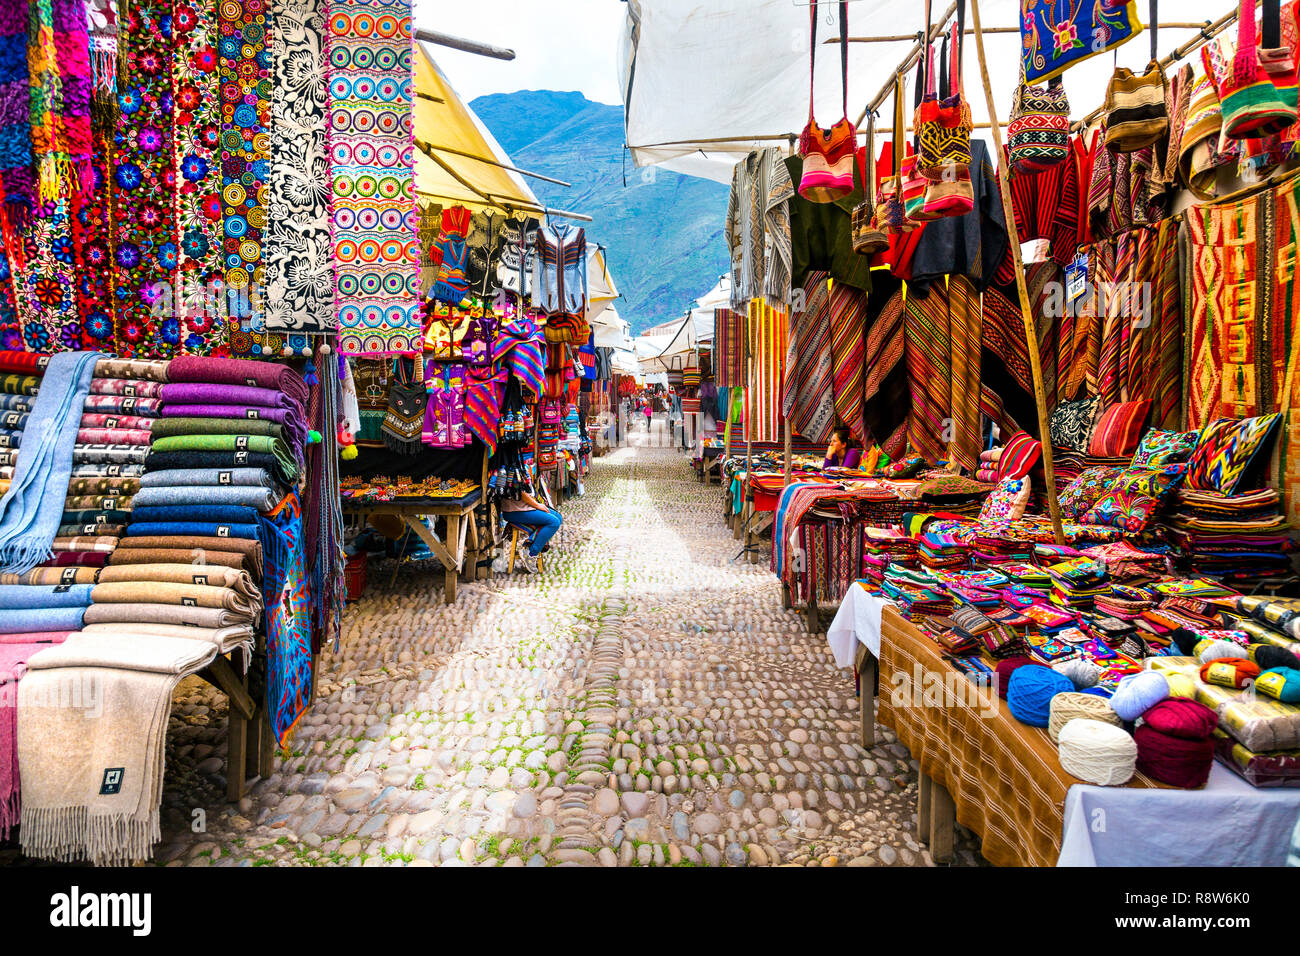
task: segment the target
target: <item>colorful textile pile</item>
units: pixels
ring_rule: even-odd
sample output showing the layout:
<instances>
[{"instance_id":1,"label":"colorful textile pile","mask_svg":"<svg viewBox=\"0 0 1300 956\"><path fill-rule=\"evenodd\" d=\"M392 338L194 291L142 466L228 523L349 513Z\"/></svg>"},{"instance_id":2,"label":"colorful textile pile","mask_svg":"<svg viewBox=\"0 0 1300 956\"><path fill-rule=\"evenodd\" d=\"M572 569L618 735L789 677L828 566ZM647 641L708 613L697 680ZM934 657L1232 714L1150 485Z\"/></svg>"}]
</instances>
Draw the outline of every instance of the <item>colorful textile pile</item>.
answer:
<instances>
[{"instance_id":1,"label":"colorful textile pile","mask_svg":"<svg viewBox=\"0 0 1300 956\"><path fill-rule=\"evenodd\" d=\"M720 387L743 387L745 383L747 332L746 327L747 313L725 309L716 309L714 313L714 364L715 382Z\"/></svg>"},{"instance_id":2,"label":"colorful textile pile","mask_svg":"<svg viewBox=\"0 0 1300 956\"><path fill-rule=\"evenodd\" d=\"M752 360L752 380L747 382L745 394L744 420L746 424L746 439L754 441L779 441L782 437L782 389L784 357L787 353L789 326L787 313L774 308L760 297L751 300L747 325L748 337L748 353Z\"/></svg>"},{"instance_id":3,"label":"colorful textile pile","mask_svg":"<svg viewBox=\"0 0 1300 956\"><path fill-rule=\"evenodd\" d=\"M1220 581L1230 587L1245 590L1297 583L1290 558L1296 547L1290 536L1291 526L1282 512L1280 498L1274 489L1262 489L1234 495L1225 495L1219 492L1184 488L1174 493L1174 512L1168 519L1175 543L1185 552L1192 574Z\"/></svg>"}]
</instances>

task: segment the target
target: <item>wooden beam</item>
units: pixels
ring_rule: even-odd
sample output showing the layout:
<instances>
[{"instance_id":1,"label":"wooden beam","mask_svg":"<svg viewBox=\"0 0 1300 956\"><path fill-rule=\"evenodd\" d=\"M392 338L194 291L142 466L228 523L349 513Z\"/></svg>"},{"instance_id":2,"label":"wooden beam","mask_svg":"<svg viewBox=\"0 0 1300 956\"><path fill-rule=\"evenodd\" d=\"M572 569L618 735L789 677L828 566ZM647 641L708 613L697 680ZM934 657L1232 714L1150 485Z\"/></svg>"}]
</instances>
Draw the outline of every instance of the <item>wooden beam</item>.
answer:
<instances>
[{"instance_id":1,"label":"wooden beam","mask_svg":"<svg viewBox=\"0 0 1300 956\"><path fill-rule=\"evenodd\" d=\"M478 162L565 187L572 187L571 183L562 180L526 170L500 161L449 147L430 144L425 144L428 148L473 160Z\"/></svg>"},{"instance_id":2,"label":"wooden beam","mask_svg":"<svg viewBox=\"0 0 1300 956\"><path fill-rule=\"evenodd\" d=\"M418 27L414 32L415 38L420 41L457 50L463 52L506 61L514 60L516 55L513 50L429 30Z\"/></svg>"},{"instance_id":3,"label":"wooden beam","mask_svg":"<svg viewBox=\"0 0 1300 956\"><path fill-rule=\"evenodd\" d=\"M206 668L199 672L198 676L212 684L228 696L231 709L245 720L252 720L256 713L257 707L244 686L243 679L236 674L228 659L219 654Z\"/></svg>"},{"instance_id":4,"label":"wooden beam","mask_svg":"<svg viewBox=\"0 0 1300 956\"><path fill-rule=\"evenodd\" d=\"M1039 428L1048 505L1056 544L1066 544L1056 489L1049 421L1041 366L1038 335L1030 308L1019 236L1013 210L1006 163L997 161L997 174L1012 256L1021 313L1028 348ZM1002 157L1002 137L985 53L978 0L970 0L978 58L994 144L994 157Z\"/></svg>"}]
</instances>

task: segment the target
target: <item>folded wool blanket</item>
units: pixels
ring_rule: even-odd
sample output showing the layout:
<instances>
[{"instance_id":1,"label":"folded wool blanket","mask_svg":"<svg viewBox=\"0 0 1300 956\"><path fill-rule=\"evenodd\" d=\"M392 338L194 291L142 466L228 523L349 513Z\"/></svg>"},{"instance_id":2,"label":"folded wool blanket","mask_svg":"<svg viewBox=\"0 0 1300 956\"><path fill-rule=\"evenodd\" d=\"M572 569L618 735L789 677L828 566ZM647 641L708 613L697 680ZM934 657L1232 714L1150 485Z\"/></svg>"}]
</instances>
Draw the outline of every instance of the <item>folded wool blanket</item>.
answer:
<instances>
[{"instance_id":1,"label":"folded wool blanket","mask_svg":"<svg viewBox=\"0 0 1300 956\"><path fill-rule=\"evenodd\" d=\"M283 495L268 487L248 485L191 485L183 486L143 488L133 499L136 508L145 507L184 505L217 505L250 507L260 512L270 511Z\"/></svg>"},{"instance_id":2,"label":"folded wool blanket","mask_svg":"<svg viewBox=\"0 0 1300 956\"><path fill-rule=\"evenodd\" d=\"M244 624L215 628L161 624L120 622L93 624L83 627L82 634L130 634L140 636L151 635L209 642L215 645L220 653L225 654L237 649L244 651L247 656L252 654L254 643L254 631L251 625Z\"/></svg>"},{"instance_id":3,"label":"folded wool blanket","mask_svg":"<svg viewBox=\"0 0 1300 956\"><path fill-rule=\"evenodd\" d=\"M62 630L64 631L28 632L15 633L11 632L0 632L0 644L13 644L36 643L44 644L61 642L76 631Z\"/></svg>"},{"instance_id":4,"label":"folded wool blanket","mask_svg":"<svg viewBox=\"0 0 1300 956\"><path fill-rule=\"evenodd\" d=\"M4 641L0 634L0 840L7 839L12 828L19 823L20 803L20 782L17 741L17 699L16 686L27 670L26 663L29 658L51 646L43 637L64 639L66 634L52 635L22 635L23 641Z\"/></svg>"},{"instance_id":5,"label":"folded wool blanket","mask_svg":"<svg viewBox=\"0 0 1300 956\"><path fill-rule=\"evenodd\" d=\"M149 454L149 444L79 444L74 447L73 464L114 464L122 465L137 464L144 464ZM72 432L74 440L77 433Z\"/></svg>"},{"instance_id":6,"label":"folded wool blanket","mask_svg":"<svg viewBox=\"0 0 1300 956\"><path fill-rule=\"evenodd\" d=\"M226 505L166 505L135 508L133 521L146 522L194 522L224 524L256 523L257 517L256 510L252 508Z\"/></svg>"},{"instance_id":7,"label":"folded wool blanket","mask_svg":"<svg viewBox=\"0 0 1300 956\"><path fill-rule=\"evenodd\" d=\"M272 486L273 480L269 472L261 468L237 468L233 469L169 469L149 472L140 479L140 488L188 486Z\"/></svg>"},{"instance_id":8,"label":"folded wool blanket","mask_svg":"<svg viewBox=\"0 0 1300 956\"><path fill-rule=\"evenodd\" d=\"M50 356L46 354L15 350L0 350L0 373L42 374L44 368L48 363Z\"/></svg>"},{"instance_id":9,"label":"folded wool blanket","mask_svg":"<svg viewBox=\"0 0 1300 956\"><path fill-rule=\"evenodd\" d=\"M100 572L99 569L89 568L67 567L69 568L38 568L19 574L0 573L0 585L49 585L94 584Z\"/></svg>"},{"instance_id":10,"label":"folded wool blanket","mask_svg":"<svg viewBox=\"0 0 1300 956\"><path fill-rule=\"evenodd\" d=\"M98 536L79 536L64 538L54 538L53 545L53 551L76 552L97 552L110 553L120 540L114 536L96 535Z\"/></svg>"},{"instance_id":11,"label":"folded wool blanket","mask_svg":"<svg viewBox=\"0 0 1300 956\"><path fill-rule=\"evenodd\" d=\"M136 379L117 379L96 377L91 383L91 395L114 395L135 398L157 398L164 383L159 381L151 381Z\"/></svg>"},{"instance_id":12,"label":"folded wool blanket","mask_svg":"<svg viewBox=\"0 0 1300 956\"><path fill-rule=\"evenodd\" d=\"M283 393L304 407L308 400L308 388L302 376L285 365L274 362L194 356L184 356L171 361L168 371L170 382L203 383L215 383L263 388Z\"/></svg>"},{"instance_id":13,"label":"folded wool blanket","mask_svg":"<svg viewBox=\"0 0 1300 956\"><path fill-rule=\"evenodd\" d=\"M163 383L168 382L169 362L164 360L129 359L111 357L102 359L95 365L94 376L100 379L113 379L140 380Z\"/></svg>"},{"instance_id":14,"label":"folded wool blanket","mask_svg":"<svg viewBox=\"0 0 1300 956\"><path fill-rule=\"evenodd\" d=\"M12 483L11 479L6 478L4 479L0 479L0 495L7 493Z\"/></svg>"},{"instance_id":15,"label":"folded wool blanket","mask_svg":"<svg viewBox=\"0 0 1300 956\"><path fill-rule=\"evenodd\" d=\"M213 435L193 434L167 437L153 440L152 451L160 453L178 451L223 452L247 452L251 454L272 454L283 470L298 469L301 464L284 441L267 436L251 435Z\"/></svg>"},{"instance_id":16,"label":"folded wool blanket","mask_svg":"<svg viewBox=\"0 0 1300 956\"><path fill-rule=\"evenodd\" d=\"M43 608L26 608L20 609L0 608L0 632L12 633L80 630L88 606L79 606Z\"/></svg>"},{"instance_id":17,"label":"folded wool blanket","mask_svg":"<svg viewBox=\"0 0 1300 956\"><path fill-rule=\"evenodd\" d=\"M266 408L276 408L291 409L301 415L304 404L278 391L265 388L221 384L178 383L165 386L160 392L160 398L166 406L191 404L244 405Z\"/></svg>"},{"instance_id":18,"label":"folded wool blanket","mask_svg":"<svg viewBox=\"0 0 1300 956\"><path fill-rule=\"evenodd\" d=\"M283 426L285 440L299 447L307 441L308 431L306 420L297 408L270 408L247 405L182 404L166 406L161 413L163 417L200 418L251 421L263 421Z\"/></svg>"},{"instance_id":19,"label":"folded wool blanket","mask_svg":"<svg viewBox=\"0 0 1300 956\"><path fill-rule=\"evenodd\" d=\"M26 395L0 393L0 410L20 412L30 412L34 402L34 397Z\"/></svg>"},{"instance_id":20,"label":"folded wool blanket","mask_svg":"<svg viewBox=\"0 0 1300 956\"><path fill-rule=\"evenodd\" d=\"M21 432L25 428L30 415L30 411L0 410L0 428Z\"/></svg>"},{"instance_id":21,"label":"folded wool blanket","mask_svg":"<svg viewBox=\"0 0 1300 956\"><path fill-rule=\"evenodd\" d=\"M193 417L164 417L156 420L150 434L154 440L177 436L202 435L234 435L267 436L285 441L284 427L271 421L228 418ZM4 421L0 417L0 426Z\"/></svg>"},{"instance_id":22,"label":"folded wool blanket","mask_svg":"<svg viewBox=\"0 0 1300 956\"><path fill-rule=\"evenodd\" d=\"M65 551L55 553L51 559L43 563L41 567L65 567L74 566L99 568L105 565L109 556L110 552L106 551Z\"/></svg>"},{"instance_id":23,"label":"folded wool blanket","mask_svg":"<svg viewBox=\"0 0 1300 956\"><path fill-rule=\"evenodd\" d=\"M134 539L126 538L123 544L113 553L109 567L126 567L139 564L148 564L161 561L169 562L179 562L195 556L194 551L187 549L171 549L161 548L133 549L129 545ZM222 566L235 570L243 570L256 580L261 580L260 553L254 554L209 549L201 551L205 566L212 568ZM245 539L230 539L241 541Z\"/></svg>"},{"instance_id":24,"label":"folded wool blanket","mask_svg":"<svg viewBox=\"0 0 1300 956\"><path fill-rule=\"evenodd\" d=\"M100 478L104 477L117 478L142 477L145 471L144 464L84 463L73 465L72 478Z\"/></svg>"},{"instance_id":25,"label":"folded wool blanket","mask_svg":"<svg viewBox=\"0 0 1300 956\"><path fill-rule=\"evenodd\" d=\"M82 429L104 429L151 430L157 419L152 417L133 415L119 415L115 413L83 412L80 425Z\"/></svg>"},{"instance_id":26,"label":"folded wool blanket","mask_svg":"<svg viewBox=\"0 0 1300 956\"><path fill-rule=\"evenodd\" d=\"M69 481L68 494L73 496L88 495L128 496L136 493L142 485L142 477L87 476L81 477L74 475Z\"/></svg>"},{"instance_id":27,"label":"folded wool blanket","mask_svg":"<svg viewBox=\"0 0 1300 956\"><path fill-rule=\"evenodd\" d=\"M296 463L288 469L274 454L230 451L199 451L159 452L155 450L150 452L146 460L147 471L181 469L215 469L219 470L248 467L268 470L279 484L292 485L298 477L299 469Z\"/></svg>"},{"instance_id":28,"label":"folded wool blanket","mask_svg":"<svg viewBox=\"0 0 1300 956\"><path fill-rule=\"evenodd\" d=\"M20 429L6 429L0 425L0 448L15 449L19 449L21 446L23 431Z\"/></svg>"},{"instance_id":29,"label":"folded wool blanket","mask_svg":"<svg viewBox=\"0 0 1300 956\"><path fill-rule=\"evenodd\" d=\"M62 503L70 476L76 431L95 364L102 355L97 352L61 352L52 357L42 379L42 389L28 422L27 431L37 439L17 463L17 470L10 489L0 500L0 571L21 572L35 567L50 556L50 544L60 523Z\"/></svg>"},{"instance_id":30,"label":"folded wool blanket","mask_svg":"<svg viewBox=\"0 0 1300 956\"><path fill-rule=\"evenodd\" d=\"M77 431L76 438L77 443L83 445L149 445L152 437L150 430L140 429L116 428L82 428Z\"/></svg>"},{"instance_id":31,"label":"folded wool blanket","mask_svg":"<svg viewBox=\"0 0 1300 956\"><path fill-rule=\"evenodd\" d=\"M156 563L119 565L115 563L99 572L98 582L107 584L149 582L207 586L217 588L229 589L249 600L255 600L260 603L262 599L261 592L247 572L236 568L196 564Z\"/></svg>"},{"instance_id":32,"label":"folded wool blanket","mask_svg":"<svg viewBox=\"0 0 1300 956\"><path fill-rule=\"evenodd\" d=\"M7 467L12 467L16 465L18 453L17 449L6 449L0 448L0 465Z\"/></svg>"},{"instance_id":33,"label":"folded wool blanket","mask_svg":"<svg viewBox=\"0 0 1300 956\"><path fill-rule=\"evenodd\" d=\"M49 650L69 650L56 655L44 650L28 660L28 673L19 686L18 755L24 778L20 841L26 856L67 861L86 859L97 865L123 864L146 859L161 836L159 810L162 791L165 738L173 690L181 677L199 671L217 654L215 643L162 636L82 633ZM94 707L59 706L61 687L94 687Z\"/></svg>"},{"instance_id":34,"label":"folded wool blanket","mask_svg":"<svg viewBox=\"0 0 1300 956\"><path fill-rule=\"evenodd\" d=\"M74 584L72 585L0 585L0 608L11 610L22 610L50 608L87 607L91 602L91 584Z\"/></svg>"},{"instance_id":35,"label":"folded wool blanket","mask_svg":"<svg viewBox=\"0 0 1300 956\"><path fill-rule=\"evenodd\" d=\"M144 417L157 417L162 407L162 401L157 398L142 398L105 394L91 394L87 399L83 407L83 413L123 414Z\"/></svg>"},{"instance_id":36,"label":"folded wool blanket","mask_svg":"<svg viewBox=\"0 0 1300 956\"><path fill-rule=\"evenodd\" d=\"M60 526L72 525L105 524L126 524L130 519L130 513L117 510L91 509L75 511L65 511L62 516Z\"/></svg>"},{"instance_id":37,"label":"folded wool blanket","mask_svg":"<svg viewBox=\"0 0 1300 956\"><path fill-rule=\"evenodd\" d=\"M134 496L79 495L69 495L65 500L65 511L69 512L80 511L110 511L131 512L133 505Z\"/></svg>"},{"instance_id":38,"label":"folded wool blanket","mask_svg":"<svg viewBox=\"0 0 1300 956\"><path fill-rule=\"evenodd\" d=\"M83 524L69 524L61 525L57 534L57 538L64 538L88 536L100 536L121 538L125 533L127 527L126 523L115 524L111 523L87 523Z\"/></svg>"},{"instance_id":39,"label":"folded wool blanket","mask_svg":"<svg viewBox=\"0 0 1300 956\"><path fill-rule=\"evenodd\" d=\"M93 585L91 596L93 604L154 604L204 608L218 608L246 615L250 620L262 612L262 598L259 592L251 596L231 588L198 584L139 581L120 581Z\"/></svg>"},{"instance_id":40,"label":"folded wool blanket","mask_svg":"<svg viewBox=\"0 0 1300 956\"><path fill-rule=\"evenodd\" d=\"M25 396L34 396L38 393L42 379L38 376L16 373L0 373L0 392Z\"/></svg>"},{"instance_id":41,"label":"folded wool blanket","mask_svg":"<svg viewBox=\"0 0 1300 956\"><path fill-rule=\"evenodd\" d=\"M129 525L126 540L134 536L195 536L225 538L258 538L258 529L256 524L242 523L225 524L213 522L144 522L138 521Z\"/></svg>"},{"instance_id":42,"label":"folded wool blanket","mask_svg":"<svg viewBox=\"0 0 1300 956\"><path fill-rule=\"evenodd\" d=\"M221 608L196 607L167 604L139 603L107 603L92 605L88 608L78 610L84 612L84 620L78 624L115 623L157 623L183 626L216 627L253 623L253 618L249 613Z\"/></svg>"}]
</instances>

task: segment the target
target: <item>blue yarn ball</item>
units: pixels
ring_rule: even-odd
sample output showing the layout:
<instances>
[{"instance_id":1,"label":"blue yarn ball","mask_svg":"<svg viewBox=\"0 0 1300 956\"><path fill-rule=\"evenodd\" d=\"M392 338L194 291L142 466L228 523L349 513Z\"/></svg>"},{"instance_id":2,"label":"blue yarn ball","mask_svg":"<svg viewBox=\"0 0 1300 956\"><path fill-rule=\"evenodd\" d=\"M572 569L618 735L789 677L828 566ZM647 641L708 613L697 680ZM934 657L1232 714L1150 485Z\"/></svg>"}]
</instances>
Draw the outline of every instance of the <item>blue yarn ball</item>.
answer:
<instances>
[{"instance_id":1,"label":"blue yarn ball","mask_svg":"<svg viewBox=\"0 0 1300 956\"><path fill-rule=\"evenodd\" d=\"M1013 716L1021 722L1032 726L1047 727L1049 722L1051 699L1059 693L1075 691L1075 685L1069 678L1045 666L1027 666L1018 667L1012 674L1008 683L1007 704Z\"/></svg>"},{"instance_id":2,"label":"blue yarn ball","mask_svg":"<svg viewBox=\"0 0 1300 956\"><path fill-rule=\"evenodd\" d=\"M1112 695L1112 691L1108 688L1100 686L1093 686L1081 690L1078 692L1109 699Z\"/></svg>"},{"instance_id":3,"label":"blue yarn ball","mask_svg":"<svg viewBox=\"0 0 1300 956\"><path fill-rule=\"evenodd\" d=\"M1154 671L1144 671L1129 676L1121 680L1111 699L1111 707L1121 719L1127 722L1134 721L1153 706L1167 698L1170 693L1168 681L1161 673Z\"/></svg>"}]
</instances>

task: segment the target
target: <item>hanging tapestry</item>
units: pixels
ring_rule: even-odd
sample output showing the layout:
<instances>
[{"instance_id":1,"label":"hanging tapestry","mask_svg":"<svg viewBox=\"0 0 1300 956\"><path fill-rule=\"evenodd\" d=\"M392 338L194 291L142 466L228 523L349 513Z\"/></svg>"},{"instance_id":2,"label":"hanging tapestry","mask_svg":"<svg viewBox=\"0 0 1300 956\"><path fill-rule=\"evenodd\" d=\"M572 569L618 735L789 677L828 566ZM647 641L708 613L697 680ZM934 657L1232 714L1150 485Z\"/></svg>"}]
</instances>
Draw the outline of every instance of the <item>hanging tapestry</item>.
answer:
<instances>
[{"instance_id":1,"label":"hanging tapestry","mask_svg":"<svg viewBox=\"0 0 1300 956\"><path fill-rule=\"evenodd\" d=\"M171 298L177 261L173 124L174 101L170 70L173 5L169 0L143 0L129 4L119 29L126 56L118 94L119 118L115 133L112 216L116 235L114 280L116 323L115 353L124 357L171 357L181 341L180 326Z\"/></svg>"},{"instance_id":2,"label":"hanging tapestry","mask_svg":"<svg viewBox=\"0 0 1300 956\"><path fill-rule=\"evenodd\" d=\"M748 325L750 362L747 370L748 386L745 390L744 418L747 440L774 442L782 439L782 368L787 350L788 336L788 318L786 313L773 308L763 297L750 300Z\"/></svg>"},{"instance_id":3,"label":"hanging tapestry","mask_svg":"<svg viewBox=\"0 0 1300 956\"><path fill-rule=\"evenodd\" d=\"M1107 0L1020 0L1020 22L1022 69L1026 82L1035 83L1061 75L1069 68L1093 56L1111 50L1138 35L1143 28L1137 14L1135 3L1111 2Z\"/></svg>"},{"instance_id":4,"label":"hanging tapestry","mask_svg":"<svg viewBox=\"0 0 1300 956\"><path fill-rule=\"evenodd\" d=\"M789 340L785 360L782 394L782 413L789 421L793 434L817 442L829 441L835 423L835 408L832 390L832 371L829 310L830 298L826 272L810 272L801 293L795 300L803 302L803 310L791 310L789 326Z\"/></svg>"},{"instance_id":5,"label":"hanging tapestry","mask_svg":"<svg viewBox=\"0 0 1300 956\"><path fill-rule=\"evenodd\" d=\"M76 204L72 223L74 244L77 256L76 302L80 323L80 348L107 351L114 347L116 323L114 318L111 196L112 138L111 130L95 129L92 157L93 188L88 195Z\"/></svg>"},{"instance_id":6,"label":"hanging tapestry","mask_svg":"<svg viewBox=\"0 0 1300 956\"><path fill-rule=\"evenodd\" d=\"M172 21L177 48L172 63L176 115L175 148L179 163L178 200L179 266L174 297L184 332L183 351L192 354L223 354L226 336L225 299L216 283L223 277L222 164L222 120L219 61L215 46L219 34L217 9L212 3L178 4Z\"/></svg>"},{"instance_id":7,"label":"hanging tapestry","mask_svg":"<svg viewBox=\"0 0 1300 956\"><path fill-rule=\"evenodd\" d=\"M991 288L985 292L983 303L982 347L999 360L1026 396L1034 396L1033 380L1022 314L1018 302L1018 292L1014 286L1008 289ZM1026 284L1040 348L1040 363L1047 407L1056 406L1056 334L1063 303L1059 294L1063 287L1061 270L1053 261L1026 265Z\"/></svg>"},{"instance_id":8,"label":"hanging tapestry","mask_svg":"<svg viewBox=\"0 0 1300 956\"><path fill-rule=\"evenodd\" d=\"M420 318L417 308L418 264L417 211L414 199L412 120L412 53L409 0L333 0L328 17L330 169L333 185L331 209L340 345L342 353L380 355L419 351Z\"/></svg>"},{"instance_id":9,"label":"hanging tapestry","mask_svg":"<svg viewBox=\"0 0 1300 956\"><path fill-rule=\"evenodd\" d=\"M312 667L308 575L301 508L297 494L290 492L269 515L259 517L259 532L264 554L263 595L265 604L267 660L266 700L273 735L278 745L284 746L285 737L305 710L311 696Z\"/></svg>"},{"instance_id":10,"label":"hanging tapestry","mask_svg":"<svg viewBox=\"0 0 1300 956\"><path fill-rule=\"evenodd\" d=\"M720 387L744 385L745 350L746 336L744 325L746 318L745 313L719 308L714 311L715 320L714 345L716 351L715 362L715 383Z\"/></svg>"},{"instance_id":11,"label":"hanging tapestry","mask_svg":"<svg viewBox=\"0 0 1300 956\"><path fill-rule=\"evenodd\" d=\"M278 355L284 343L278 335L263 335L265 279L263 241L268 219L265 189L268 177L269 111L271 93L269 32L271 27L267 0L219 0L218 13L221 117L223 249L228 341L231 354L243 356Z\"/></svg>"},{"instance_id":12,"label":"hanging tapestry","mask_svg":"<svg viewBox=\"0 0 1300 956\"><path fill-rule=\"evenodd\" d=\"M861 442L864 438L863 395L864 368L864 327L866 323L868 294L841 282L832 282L828 302L834 407L837 422L849 426L853 437Z\"/></svg>"},{"instance_id":13,"label":"hanging tapestry","mask_svg":"<svg viewBox=\"0 0 1300 956\"><path fill-rule=\"evenodd\" d=\"M273 75L270 198L271 215L266 234L266 329L283 332L326 333L335 329L334 280L329 251L329 173L326 150L324 31L323 0L274 0L273 13L275 28L272 62Z\"/></svg>"},{"instance_id":14,"label":"hanging tapestry","mask_svg":"<svg viewBox=\"0 0 1300 956\"><path fill-rule=\"evenodd\" d=\"M904 306L905 292L899 287L888 298L866 334L863 394L865 422L875 439L892 458L898 459L905 450L908 395L905 370L901 366L905 349ZM873 298L877 291L873 282Z\"/></svg>"},{"instance_id":15,"label":"hanging tapestry","mask_svg":"<svg viewBox=\"0 0 1300 956\"><path fill-rule=\"evenodd\" d=\"M980 413L979 357L981 318L978 295L967 278L952 276L946 290L935 283L925 298L908 295L905 305L906 349L912 400L907 432L910 447L934 461L950 458L974 473L982 440Z\"/></svg>"}]
</instances>

